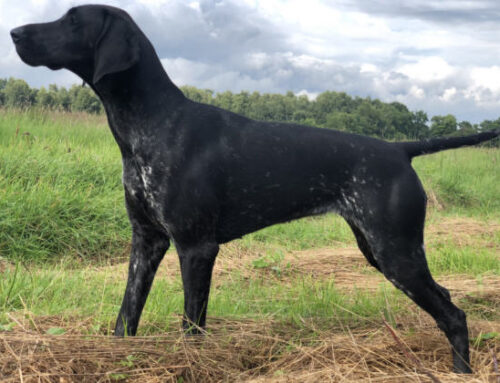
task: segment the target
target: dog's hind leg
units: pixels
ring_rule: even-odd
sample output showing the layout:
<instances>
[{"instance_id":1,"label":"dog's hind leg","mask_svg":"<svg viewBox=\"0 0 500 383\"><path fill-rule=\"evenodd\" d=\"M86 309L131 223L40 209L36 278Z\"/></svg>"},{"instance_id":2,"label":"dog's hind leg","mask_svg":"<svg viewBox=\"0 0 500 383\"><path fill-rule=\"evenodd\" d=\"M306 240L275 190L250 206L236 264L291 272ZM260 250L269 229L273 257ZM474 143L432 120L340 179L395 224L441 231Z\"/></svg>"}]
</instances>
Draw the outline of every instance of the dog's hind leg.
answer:
<instances>
[{"instance_id":1,"label":"dog's hind leg","mask_svg":"<svg viewBox=\"0 0 500 383\"><path fill-rule=\"evenodd\" d=\"M119 314L117 320L114 334L118 336L131 335L135 335L141 314L152 284L155 274L160 263L169 247L169 240L167 236L160 232L156 231L150 226L140 226L133 224L132 248L131 252L127 285Z\"/></svg>"},{"instance_id":2,"label":"dog's hind leg","mask_svg":"<svg viewBox=\"0 0 500 383\"><path fill-rule=\"evenodd\" d=\"M384 275L397 287L434 318L438 326L446 335L452 347L453 363L455 372L467 373L471 372L469 357L468 332L465 313L454 305L449 298L449 293L434 281L427 266L424 250L421 246L410 246L402 241L397 244L391 241L395 244L384 247L376 256L378 262Z\"/></svg>"},{"instance_id":3,"label":"dog's hind leg","mask_svg":"<svg viewBox=\"0 0 500 383\"><path fill-rule=\"evenodd\" d=\"M361 230L353 223L348 220L347 221L352 230L356 240L359 248L369 263L378 270L381 271L379 266L376 261L370 248L369 244Z\"/></svg>"},{"instance_id":4,"label":"dog's hind leg","mask_svg":"<svg viewBox=\"0 0 500 383\"><path fill-rule=\"evenodd\" d=\"M451 295L448 289L441 285L436 282L436 285L441 292L445 297L447 300L451 301Z\"/></svg>"},{"instance_id":5,"label":"dog's hind leg","mask_svg":"<svg viewBox=\"0 0 500 383\"><path fill-rule=\"evenodd\" d=\"M377 204L372 207L369 224L363 230L369 230L368 240L376 262L385 277L401 290L419 306L432 316L441 330L445 333L452 347L453 365L456 372L466 373L471 372L469 355L468 332L465 313L451 302L449 292L434 281L428 267L423 244L423 237L426 203L425 194L414 172L410 170L399 175L393 181L387 181L384 188L380 189L377 195Z\"/></svg>"},{"instance_id":6,"label":"dog's hind leg","mask_svg":"<svg viewBox=\"0 0 500 383\"><path fill-rule=\"evenodd\" d=\"M195 245L189 244L189 246L176 244L179 256L184 290L184 312L183 327L190 334L196 334L200 332L200 328L204 327L205 323L212 272L215 261L219 248L215 242L205 242Z\"/></svg>"}]
</instances>

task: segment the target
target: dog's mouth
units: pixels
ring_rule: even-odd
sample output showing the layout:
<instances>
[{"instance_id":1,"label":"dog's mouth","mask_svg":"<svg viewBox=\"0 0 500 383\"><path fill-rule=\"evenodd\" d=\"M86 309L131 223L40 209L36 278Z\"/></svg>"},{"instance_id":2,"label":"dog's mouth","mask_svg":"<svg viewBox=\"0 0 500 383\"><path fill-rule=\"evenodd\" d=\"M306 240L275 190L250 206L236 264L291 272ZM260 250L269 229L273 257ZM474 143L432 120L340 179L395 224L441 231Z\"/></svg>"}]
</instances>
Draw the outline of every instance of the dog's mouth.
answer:
<instances>
[{"instance_id":1,"label":"dog's mouth","mask_svg":"<svg viewBox=\"0 0 500 383\"><path fill-rule=\"evenodd\" d=\"M12 40L15 46L16 51L23 62L31 66L45 66L53 70L62 69L61 65L52 62L49 59L50 54L43 44L33 42L31 34L28 27L21 27L15 28L10 32Z\"/></svg>"},{"instance_id":2,"label":"dog's mouth","mask_svg":"<svg viewBox=\"0 0 500 383\"><path fill-rule=\"evenodd\" d=\"M14 41L16 51L23 62L30 66L36 67L41 66L45 66L52 70L62 69L64 67L62 65L54 63L47 59L46 54L38 51L41 49L36 49L33 45L23 39L22 41ZM40 46L37 47L40 48Z\"/></svg>"},{"instance_id":3,"label":"dog's mouth","mask_svg":"<svg viewBox=\"0 0 500 383\"><path fill-rule=\"evenodd\" d=\"M37 58L32 54L32 50L28 48L22 43L16 43L15 45L17 53L23 62L31 66L41 66L44 64L35 59Z\"/></svg>"}]
</instances>

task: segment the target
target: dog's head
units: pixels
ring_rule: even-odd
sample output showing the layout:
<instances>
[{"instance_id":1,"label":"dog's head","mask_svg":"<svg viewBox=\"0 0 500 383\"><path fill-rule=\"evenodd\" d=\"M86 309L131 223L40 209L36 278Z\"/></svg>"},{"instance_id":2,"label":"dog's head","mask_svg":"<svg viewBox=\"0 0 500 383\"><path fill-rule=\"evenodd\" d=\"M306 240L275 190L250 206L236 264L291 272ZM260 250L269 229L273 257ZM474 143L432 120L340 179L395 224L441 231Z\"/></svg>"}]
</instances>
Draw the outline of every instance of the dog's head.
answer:
<instances>
[{"instance_id":1,"label":"dog's head","mask_svg":"<svg viewBox=\"0 0 500 383\"><path fill-rule=\"evenodd\" d=\"M88 82L96 83L106 75L126 70L138 63L140 54L140 40L141 33L139 29L127 13L114 7L94 5L87 5L72 8L59 19L52 22L26 25L15 28L10 32L18 54L25 63L32 66L46 66L54 70L64 68L71 70Z\"/></svg>"}]
</instances>

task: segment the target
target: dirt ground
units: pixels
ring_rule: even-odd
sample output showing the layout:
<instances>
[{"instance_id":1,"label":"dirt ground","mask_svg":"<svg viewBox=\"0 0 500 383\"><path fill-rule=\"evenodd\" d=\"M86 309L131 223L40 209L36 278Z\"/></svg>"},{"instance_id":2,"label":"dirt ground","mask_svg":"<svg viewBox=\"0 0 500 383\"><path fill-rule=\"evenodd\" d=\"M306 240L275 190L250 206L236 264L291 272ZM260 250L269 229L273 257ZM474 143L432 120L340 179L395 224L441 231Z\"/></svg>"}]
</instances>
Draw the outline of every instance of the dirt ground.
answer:
<instances>
[{"instance_id":1,"label":"dirt ground","mask_svg":"<svg viewBox=\"0 0 500 383\"><path fill-rule=\"evenodd\" d=\"M354 382L500 382L498 363L500 356L500 321L469 320L470 336L478 340L471 345L471 358L475 373L471 376L460 376L450 372L451 358L447 341L430 317L412 305L410 313L395 318L395 338L381 320L359 329L337 328L330 331L321 331L305 320L301 326L269 320L227 320L220 318L209 318L209 332L206 336L186 338L181 332L170 332L161 336L118 339L107 336L84 335L92 319L75 318L73 327L63 335L46 335L47 329L59 326L68 328L68 318L26 316L17 319L17 325L10 331L0 331L0 378L2 382L108 382L127 381L150 382ZM308 274L316 278L333 278L336 286L347 291L354 289L374 290L387 283L381 275L372 272L357 247L333 248L291 252L269 267L250 267L260 255L230 243L223 248L215 266L214 284L221 283L236 270L244 277L252 278L265 276L276 279L276 283L292 283L296 276ZM464 246L480 243L485 246L492 242L487 239L500 230L500 225L463 218L453 218L429 225L426 235L428 245L445 238ZM453 299L487 299L493 311L500 307L500 276L485 275L481 281L466 275L452 275L436 279L451 290ZM159 278L179 275L177 257L166 257L159 271ZM106 267L121 277L126 275L126 263Z\"/></svg>"}]
</instances>

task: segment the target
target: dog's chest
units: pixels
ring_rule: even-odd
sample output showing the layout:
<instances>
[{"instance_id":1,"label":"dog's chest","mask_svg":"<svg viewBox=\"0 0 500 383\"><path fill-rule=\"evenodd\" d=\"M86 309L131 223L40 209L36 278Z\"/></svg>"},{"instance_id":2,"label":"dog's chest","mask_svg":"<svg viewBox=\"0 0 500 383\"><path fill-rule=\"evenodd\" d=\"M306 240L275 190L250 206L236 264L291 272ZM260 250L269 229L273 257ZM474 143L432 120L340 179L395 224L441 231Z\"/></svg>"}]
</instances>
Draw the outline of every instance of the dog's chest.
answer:
<instances>
[{"instance_id":1,"label":"dog's chest","mask_svg":"<svg viewBox=\"0 0 500 383\"><path fill-rule=\"evenodd\" d=\"M162 177L159 176L150 165L124 161L123 172L123 185L129 196L129 202L139 204L146 208L148 215L153 219L161 223L165 221L163 214L167 191L167 185L162 181Z\"/></svg>"}]
</instances>

